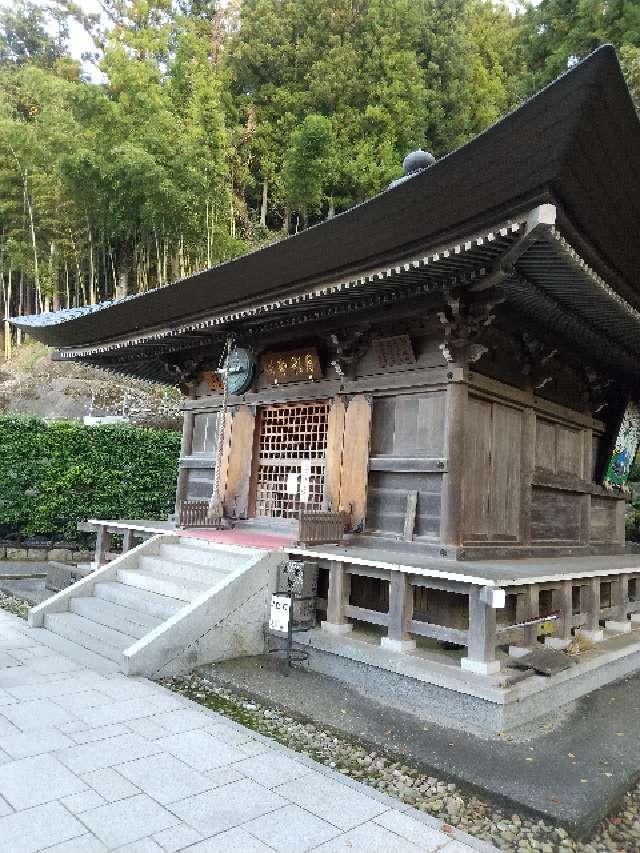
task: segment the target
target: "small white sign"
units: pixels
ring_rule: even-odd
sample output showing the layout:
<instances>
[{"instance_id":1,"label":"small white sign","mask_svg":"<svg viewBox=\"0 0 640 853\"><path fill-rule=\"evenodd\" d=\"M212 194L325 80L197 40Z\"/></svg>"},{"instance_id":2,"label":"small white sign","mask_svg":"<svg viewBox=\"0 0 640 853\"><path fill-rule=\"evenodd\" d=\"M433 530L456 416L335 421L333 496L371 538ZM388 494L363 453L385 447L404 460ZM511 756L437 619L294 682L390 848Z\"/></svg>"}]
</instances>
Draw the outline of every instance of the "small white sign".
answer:
<instances>
[{"instance_id":1,"label":"small white sign","mask_svg":"<svg viewBox=\"0 0 640 853\"><path fill-rule=\"evenodd\" d=\"M298 491L298 476L297 472L289 472L287 478L287 493L290 495L297 495Z\"/></svg>"},{"instance_id":2,"label":"small white sign","mask_svg":"<svg viewBox=\"0 0 640 853\"><path fill-rule=\"evenodd\" d=\"M290 613L292 601L291 597L279 595L272 595L271 604L271 610L268 630L281 633L288 633Z\"/></svg>"},{"instance_id":3,"label":"small white sign","mask_svg":"<svg viewBox=\"0 0 640 853\"><path fill-rule=\"evenodd\" d=\"M310 460L304 460L301 462L300 485L300 499L301 503L308 503L310 494L311 463Z\"/></svg>"}]
</instances>

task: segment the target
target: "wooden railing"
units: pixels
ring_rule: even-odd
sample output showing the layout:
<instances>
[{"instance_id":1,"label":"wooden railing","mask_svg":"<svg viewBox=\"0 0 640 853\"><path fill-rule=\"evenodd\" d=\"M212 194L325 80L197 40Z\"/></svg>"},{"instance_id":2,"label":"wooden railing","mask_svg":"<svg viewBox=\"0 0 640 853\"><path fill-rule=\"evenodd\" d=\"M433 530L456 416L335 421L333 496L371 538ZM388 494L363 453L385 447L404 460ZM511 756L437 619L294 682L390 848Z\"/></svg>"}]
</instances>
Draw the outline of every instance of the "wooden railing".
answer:
<instances>
[{"instance_id":1,"label":"wooden railing","mask_svg":"<svg viewBox=\"0 0 640 853\"><path fill-rule=\"evenodd\" d=\"M300 510L299 517L299 529L298 540L301 545L334 544L343 541L345 526L345 514L341 512L316 512Z\"/></svg>"},{"instance_id":2,"label":"wooden railing","mask_svg":"<svg viewBox=\"0 0 640 853\"><path fill-rule=\"evenodd\" d=\"M179 521L179 526L183 528L195 528L212 526L208 518L209 502L205 500L186 500L181 502L180 506Z\"/></svg>"}]
</instances>

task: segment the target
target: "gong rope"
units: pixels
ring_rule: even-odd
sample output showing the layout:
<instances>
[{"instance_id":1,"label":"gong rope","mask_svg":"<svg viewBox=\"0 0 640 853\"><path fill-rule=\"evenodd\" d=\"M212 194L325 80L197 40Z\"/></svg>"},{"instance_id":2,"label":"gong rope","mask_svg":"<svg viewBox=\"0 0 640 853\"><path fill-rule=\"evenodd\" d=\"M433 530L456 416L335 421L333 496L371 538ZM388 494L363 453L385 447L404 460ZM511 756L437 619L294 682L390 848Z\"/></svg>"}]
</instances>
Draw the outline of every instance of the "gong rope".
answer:
<instances>
[{"instance_id":1,"label":"gong rope","mask_svg":"<svg viewBox=\"0 0 640 853\"><path fill-rule=\"evenodd\" d=\"M220 527L223 515L223 500L220 492L221 480L221 467L224 448L224 440L229 393L229 358L233 344L233 337L229 336L221 355L218 372L223 377L223 404L218 416L218 427L217 442L213 489L207 512L207 519L213 523L215 527Z\"/></svg>"}]
</instances>

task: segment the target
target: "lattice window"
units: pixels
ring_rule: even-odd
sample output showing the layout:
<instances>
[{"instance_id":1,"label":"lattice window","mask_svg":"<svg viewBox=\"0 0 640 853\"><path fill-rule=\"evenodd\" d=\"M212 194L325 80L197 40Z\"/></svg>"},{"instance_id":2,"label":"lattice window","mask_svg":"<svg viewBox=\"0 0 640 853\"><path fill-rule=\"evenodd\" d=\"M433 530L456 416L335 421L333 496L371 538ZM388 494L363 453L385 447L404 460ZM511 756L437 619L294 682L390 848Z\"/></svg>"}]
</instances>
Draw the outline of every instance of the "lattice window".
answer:
<instances>
[{"instance_id":1,"label":"lattice window","mask_svg":"<svg viewBox=\"0 0 640 853\"><path fill-rule=\"evenodd\" d=\"M306 509L321 511L324 507L325 456L327 445L328 403L315 402L296 405L273 406L262 409L259 446L259 459L256 488L256 515L280 518L295 518L302 503Z\"/></svg>"}]
</instances>

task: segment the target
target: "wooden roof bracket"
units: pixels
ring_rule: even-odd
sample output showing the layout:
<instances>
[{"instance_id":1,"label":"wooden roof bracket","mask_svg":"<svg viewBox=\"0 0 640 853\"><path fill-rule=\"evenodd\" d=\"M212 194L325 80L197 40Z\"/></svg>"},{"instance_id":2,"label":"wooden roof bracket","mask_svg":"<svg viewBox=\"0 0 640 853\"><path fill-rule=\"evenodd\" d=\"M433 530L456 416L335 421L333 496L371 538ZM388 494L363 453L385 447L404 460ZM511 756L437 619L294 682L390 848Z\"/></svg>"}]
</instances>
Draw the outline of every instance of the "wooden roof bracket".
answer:
<instances>
[{"instance_id":1,"label":"wooden roof bracket","mask_svg":"<svg viewBox=\"0 0 640 853\"><path fill-rule=\"evenodd\" d=\"M534 207L527 216L525 229L523 235L513 243L511 247L500 258L498 262L489 272L469 289L478 292L490 289L501 284L513 274L515 265L518 260L543 234L547 233L555 226L557 215L556 205L545 203Z\"/></svg>"}]
</instances>

